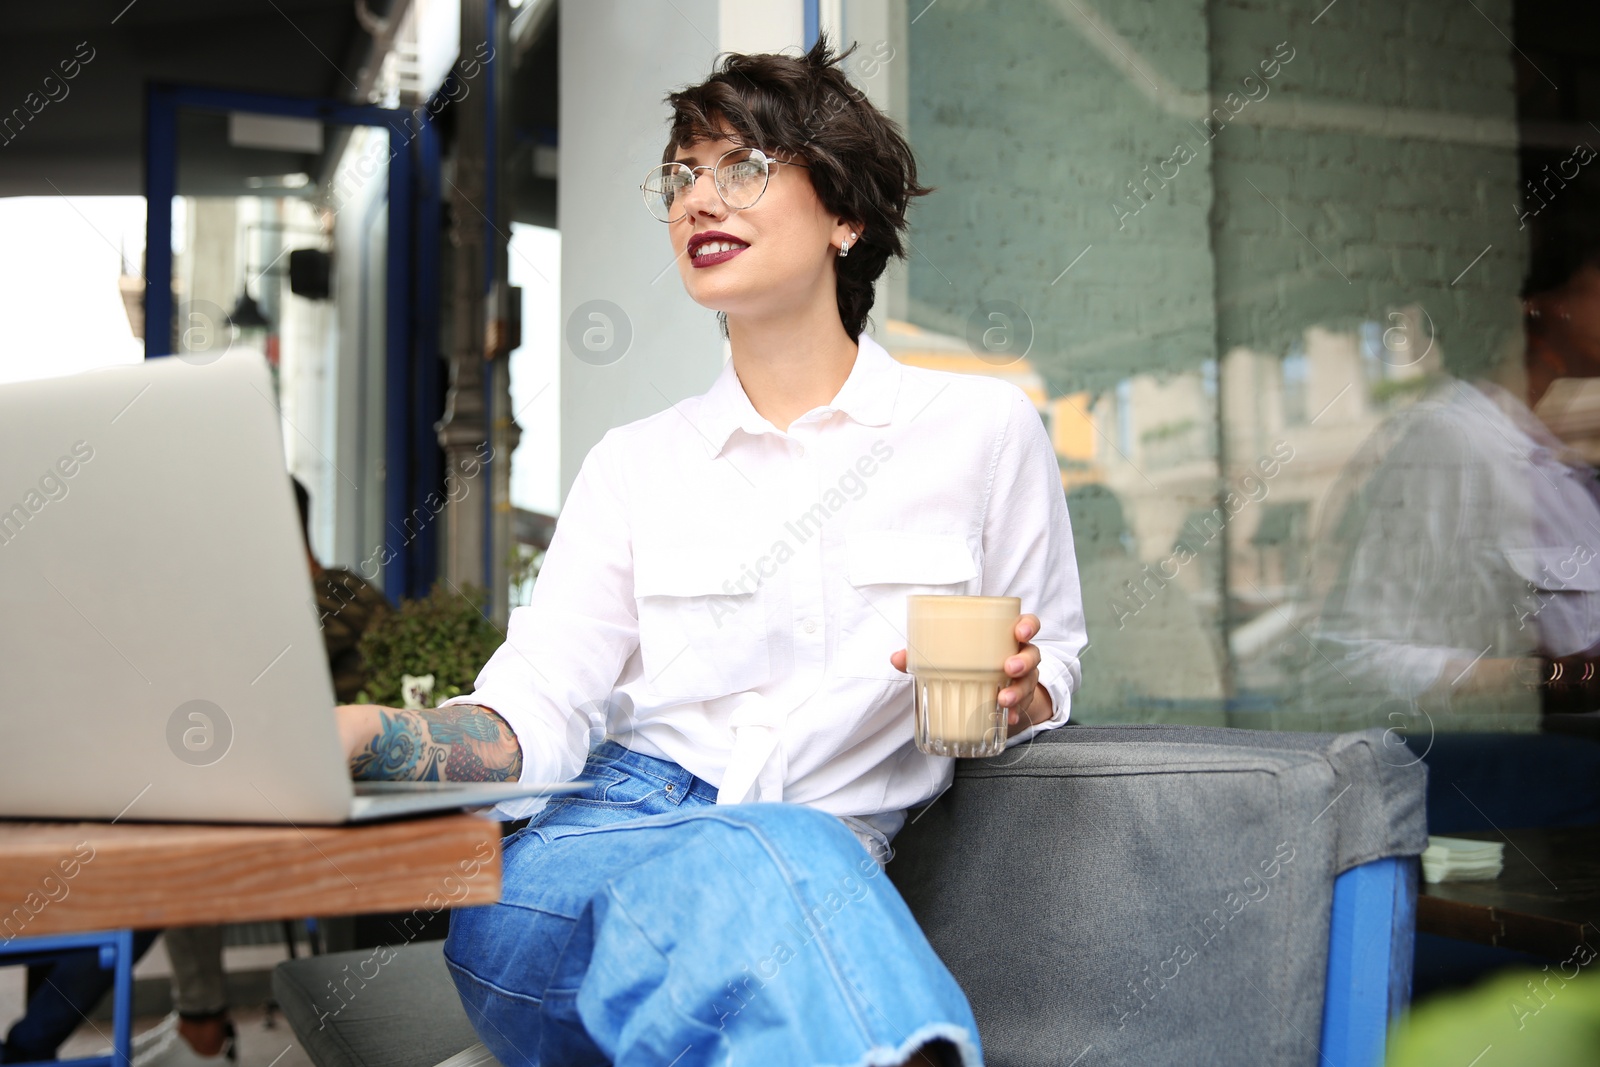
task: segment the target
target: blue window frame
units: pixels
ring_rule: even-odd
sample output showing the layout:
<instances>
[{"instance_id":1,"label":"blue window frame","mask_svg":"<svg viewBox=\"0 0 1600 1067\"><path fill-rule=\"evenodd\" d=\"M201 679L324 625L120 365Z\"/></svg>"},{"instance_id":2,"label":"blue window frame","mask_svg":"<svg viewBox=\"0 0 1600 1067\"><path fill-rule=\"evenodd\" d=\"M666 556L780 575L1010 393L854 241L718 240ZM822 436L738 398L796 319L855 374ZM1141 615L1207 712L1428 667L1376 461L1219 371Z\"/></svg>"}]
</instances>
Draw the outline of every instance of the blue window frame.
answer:
<instances>
[{"instance_id":1,"label":"blue window frame","mask_svg":"<svg viewBox=\"0 0 1600 1067\"><path fill-rule=\"evenodd\" d=\"M249 113L316 120L324 123L388 129L390 141L385 330L386 395L384 516L391 530L405 530L405 518L440 486L441 466L432 423L438 408L438 289L439 143L426 109L402 110L246 92L171 85L151 85L146 98L145 192L147 206L145 316L145 358L169 356L172 323L172 201L176 192L179 112L183 109ZM384 588L390 597L423 595L431 586L437 567L437 523L430 523L415 536L395 541L383 566Z\"/></svg>"}]
</instances>

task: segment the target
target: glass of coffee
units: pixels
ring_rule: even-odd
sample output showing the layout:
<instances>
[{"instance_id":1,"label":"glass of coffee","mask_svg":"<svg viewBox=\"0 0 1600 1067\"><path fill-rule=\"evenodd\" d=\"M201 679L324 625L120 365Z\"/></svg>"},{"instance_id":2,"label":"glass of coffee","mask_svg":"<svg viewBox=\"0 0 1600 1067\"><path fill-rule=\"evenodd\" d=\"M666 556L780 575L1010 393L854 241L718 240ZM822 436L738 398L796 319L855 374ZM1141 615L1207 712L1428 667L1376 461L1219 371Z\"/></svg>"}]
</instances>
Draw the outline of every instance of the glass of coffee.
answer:
<instances>
[{"instance_id":1,"label":"glass of coffee","mask_svg":"<svg viewBox=\"0 0 1600 1067\"><path fill-rule=\"evenodd\" d=\"M1007 710L998 703L999 692L1010 682L1003 663L1020 650L1014 629L1022 614L1020 597L915 595L907 597L907 670L913 675L917 747L926 754L955 757L988 757L1002 753L1007 737Z\"/></svg>"}]
</instances>

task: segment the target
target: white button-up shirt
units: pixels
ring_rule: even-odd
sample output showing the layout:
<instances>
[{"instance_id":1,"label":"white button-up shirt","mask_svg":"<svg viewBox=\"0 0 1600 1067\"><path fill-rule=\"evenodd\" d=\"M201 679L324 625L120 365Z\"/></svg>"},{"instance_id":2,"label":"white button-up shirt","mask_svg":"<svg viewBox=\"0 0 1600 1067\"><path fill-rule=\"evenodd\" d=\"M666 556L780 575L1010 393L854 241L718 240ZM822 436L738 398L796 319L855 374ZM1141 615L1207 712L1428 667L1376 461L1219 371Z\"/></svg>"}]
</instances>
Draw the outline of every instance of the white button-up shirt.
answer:
<instances>
[{"instance_id":1,"label":"white button-up shirt","mask_svg":"<svg viewBox=\"0 0 1600 1067\"><path fill-rule=\"evenodd\" d=\"M909 808L937 796L953 780L953 759L922 754L914 745L912 678L891 665L890 654L905 647L906 597L912 594L1015 595L1039 620L1040 680L1053 702L1053 717L1008 739L1012 747L1067 720L1086 642L1077 569L1057 459L1039 415L1025 392L998 379L904 366L864 333L852 371L831 404L812 409L781 431L753 408L729 360L708 393L608 432L587 455L559 517L529 604L511 613L507 640L478 675L475 692L448 702L490 706L506 720L522 745L524 782L563 781L578 775L591 745L605 735L637 751L677 763L719 789L718 803L788 800L842 816L881 863ZM503 806L514 817L530 814L545 802L536 799Z\"/></svg>"},{"instance_id":2,"label":"white button-up shirt","mask_svg":"<svg viewBox=\"0 0 1600 1067\"><path fill-rule=\"evenodd\" d=\"M1450 672L1452 685L1465 675L1461 665L1493 657L1592 655L1600 644L1600 507L1592 472L1516 397L1497 384L1451 380L1391 418L1352 462L1352 481L1366 478L1348 516L1338 523L1354 535L1349 544L1330 543L1328 555L1339 561L1337 582L1325 600L1315 628L1323 656L1309 661L1306 692L1316 711L1332 706L1328 693L1344 691L1352 704L1381 708L1382 694L1414 700ZM1474 704L1451 707L1457 729L1528 729L1536 725L1538 693L1520 685Z\"/></svg>"}]
</instances>

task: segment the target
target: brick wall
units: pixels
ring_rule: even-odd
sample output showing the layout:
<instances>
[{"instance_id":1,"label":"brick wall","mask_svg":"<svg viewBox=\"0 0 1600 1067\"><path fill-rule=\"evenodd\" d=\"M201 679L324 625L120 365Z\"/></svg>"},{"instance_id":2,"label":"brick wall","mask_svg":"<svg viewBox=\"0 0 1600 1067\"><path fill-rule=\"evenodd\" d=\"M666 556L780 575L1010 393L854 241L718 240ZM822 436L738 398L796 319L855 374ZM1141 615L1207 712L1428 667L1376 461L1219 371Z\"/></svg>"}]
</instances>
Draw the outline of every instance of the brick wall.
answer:
<instances>
[{"instance_id":1,"label":"brick wall","mask_svg":"<svg viewBox=\"0 0 1600 1067\"><path fill-rule=\"evenodd\" d=\"M1223 93L1283 41L1296 53L1282 68L1272 93L1211 142L1216 201L1210 230L1218 285L1218 328L1222 343L1280 352L1309 326L1349 327L1363 319L1383 320L1387 309L1417 303L1427 310L1444 350L1466 362L1494 347L1517 322L1514 300L1527 260L1512 204L1517 199L1512 52L1501 31L1510 33L1510 0L1458 5L1418 0L1341 0L1314 23L1318 5L1217 0L1209 15L1213 93Z\"/></svg>"},{"instance_id":2,"label":"brick wall","mask_svg":"<svg viewBox=\"0 0 1600 1067\"><path fill-rule=\"evenodd\" d=\"M1516 177L1509 0L1449 6L1426 0L1341 0L1318 17L1317 6L1276 0L1159 0L1136 4L1058 0L948 1L927 8L910 28L910 133L935 194L917 205L910 283L913 319L960 335L980 302L1007 299L1022 307L1034 330L1031 358L1054 390L1103 389L1132 373L1185 371L1235 345L1280 353L1309 326L1347 327L1412 302L1424 305L1448 350L1466 356L1506 323L1527 258L1515 219Z\"/></svg>"},{"instance_id":3,"label":"brick wall","mask_svg":"<svg viewBox=\"0 0 1600 1067\"><path fill-rule=\"evenodd\" d=\"M913 318L960 336L981 301L1009 300L1023 308L1035 332L1030 356L1055 392L1105 388L1137 369L1192 367L1211 355L1215 330L1212 261L1206 232L1212 181L1203 159L1188 165L1133 217L1119 217L1112 204L1148 167L1169 156L1182 123L1171 116L1143 76L1118 72L1105 37L1132 43L1155 74L1154 82L1191 95L1203 92L1208 75L1206 6L1199 0L1084 6L1103 9L1104 37L1066 2L957 3L932 5L910 28L910 133L928 182L942 188L915 207L910 291ZM1092 245L1065 276L1060 273Z\"/></svg>"}]
</instances>

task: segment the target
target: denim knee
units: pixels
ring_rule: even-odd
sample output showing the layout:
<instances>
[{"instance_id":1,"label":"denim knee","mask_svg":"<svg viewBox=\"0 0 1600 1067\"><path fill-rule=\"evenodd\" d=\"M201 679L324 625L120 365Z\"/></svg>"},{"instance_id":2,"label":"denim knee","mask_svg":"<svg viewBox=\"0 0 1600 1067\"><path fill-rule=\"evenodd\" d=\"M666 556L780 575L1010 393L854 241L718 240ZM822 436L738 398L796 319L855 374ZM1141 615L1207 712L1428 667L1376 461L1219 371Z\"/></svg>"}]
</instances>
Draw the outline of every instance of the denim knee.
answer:
<instances>
[{"instance_id":1,"label":"denim knee","mask_svg":"<svg viewBox=\"0 0 1600 1067\"><path fill-rule=\"evenodd\" d=\"M817 849L817 855L807 854L807 860L838 863L854 866L859 859L867 855L859 840L847 824L839 817L812 807L790 802L762 803L720 806L710 810L717 820L740 825L771 841L780 841L793 848Z\"/></svg>"}]
</instances>

